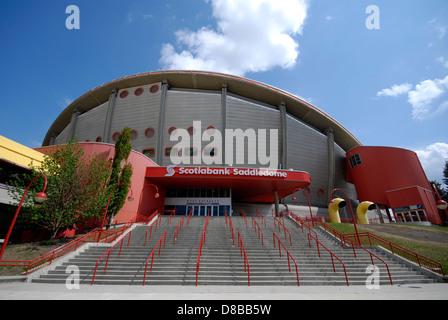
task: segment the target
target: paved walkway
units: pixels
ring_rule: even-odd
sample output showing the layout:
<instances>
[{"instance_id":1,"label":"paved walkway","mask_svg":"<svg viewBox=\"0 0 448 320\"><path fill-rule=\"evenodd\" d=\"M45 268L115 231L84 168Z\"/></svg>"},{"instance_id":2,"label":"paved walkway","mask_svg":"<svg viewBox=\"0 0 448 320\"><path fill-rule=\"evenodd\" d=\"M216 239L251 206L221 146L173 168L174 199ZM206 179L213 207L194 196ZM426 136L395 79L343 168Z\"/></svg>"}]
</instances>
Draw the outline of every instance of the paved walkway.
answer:
<instances>
[{"instance_id":1,"label":"paved walkway","mask_svg":"<svg viewBox=\"0 0 448 320\"><path fill-rule=\"evenodd\" d=\"M343 299L362 300L423 300L427 299L434 300L448 300L448 284L443 283L433 284L414 284L387 286L382 286L378 289L368 289L364 286L303 286L299 287L291 286L254 286L250 287L244 286L200 286L196 287L186 286L144 286L82 285L77 289L69 289L64 285L12 282L8 283L0 283L0 300L123 300L244 300L339 300Z\"/></svg>"}]
</instances>

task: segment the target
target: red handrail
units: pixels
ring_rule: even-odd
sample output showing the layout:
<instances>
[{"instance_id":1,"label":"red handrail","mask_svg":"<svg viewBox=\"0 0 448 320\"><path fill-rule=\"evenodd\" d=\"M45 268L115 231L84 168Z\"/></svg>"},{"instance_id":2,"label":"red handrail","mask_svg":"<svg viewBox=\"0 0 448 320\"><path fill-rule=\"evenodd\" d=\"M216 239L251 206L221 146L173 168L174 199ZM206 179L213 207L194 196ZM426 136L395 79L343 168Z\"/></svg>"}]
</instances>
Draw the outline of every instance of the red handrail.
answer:
<instances>
[{"instance_id":1,"label":"red handrail","mask_svg":"<svg viewBox=\"0 0 448 320\"><path fill-rule=\"evenodd\" d=\"M355 254L355 246L369 253L371 260L373 266L374 264L373 257L377 258L379 260L384 263L388 272L388 274L391 285L393 285L393 283L388 264L382 259L367 249L353 241L346 235L344 235L335 229L325 223L316 221L317 225L319 225L323 226L325 230L330 230L336 234L337 234L341 235L341 239L344 238L344 241L348 239L348 241L352 247Z\"/></svg>"},{"instance_id":2,"label":"red handrail","mask_svg":"<svg viewBox=\"0 0 448 320\"><path fill-rule=\"evenodd\" d=\"M164 242L163 246L165 247L166 243L166 238L167 232L165 231L159 240L151 253L146 261L144 276L142 285L144 286L146 283L146 278L148 263L150 258L152 257L151 264L150 272L152 272L154 257L155 250L159 247L159 251L158 256L160 256L161 252L161 242L164 237Z\"/></svg>"},{"instance_id":3,"label":"red handrail","mask_svg":"<svg viewBox=\"0 0 448 320\"><path fill-rule=\"evenodd\" d=\"M235 240L234 231L233 224L231 218L231 216L229 216L229 223L230 229L232 233L232 236L233 246L235 246Z\"/></svg>"},{"instance_id":4,"label":"red handrail","mask_svg":"<svg viewBox=\"0 0 448 320\"><path fill-rule=\"evenodd\" d=\"M248 286L250 286L250 266L249 261L244 245L240 232L238 232L238 246L239 248L241 243L241 246L240 253L243 258L244 262L244 271L248 273ZM243 251L244 253L244 258L243 255ZM247 268L246 266L247 264Z\"/></svg>"},{"instance_id":5,"label":"red handrail","mask_svg":"<svg viewBox=\"0 0 448 320\"><path fill-rule=\"evenodd\" d=\"M124 239L129 235L127 247L128 246L131 238L132 232L132 230L126 235L118 242L107 251L98 259L95 267L93 276L91 284L93 285L94 283L95 278L98 266L101 260L107 255L107 258L104 270L105 272L107 269L111 251L119 244L120 244L119 256L121 255L122 247Z\"/></svg>"},{"instance_id":6,"label":"red handrail","mask_svg":"<svg viewBox=\"0 0 448 320\"><path fill-rule=\"evenodd\" d=\"M321 246L325 249L326 249L329 254L330 254L332 262L334 272L336 273L336 271L333 257L335 257L342 265L344 270L347 286L349 286L349 282L348 280L347 273L345 265L340 258L339 258L331 251L319 241L316 239L315 239L316 241L317 247ZM311 249L311 246L310 237L314 238L311 234L312 233L308 233L308 239L310 247ZM319 254L319 258L321 257L320 252L320 250L318 250Z\"/></svg>"},{"instance_id":7,"label":"red handrail","mask_svg":"<svg viewBox=\"0 0 448 320\"><path fill-rule=\"evenodd\" d=\"M243 209L241 209L241 214L244 218L246 226L247 227L248 227L247 218L245 214Z\"/></svg>"},{"instance_id":8,"label":"red handrail","mask_svg":"<svg viewBox=\"0 0 448 320\"><path fill-rule=\"evenodd\" d=\"M173 217L174 216L176 215L176 209L174 209L169 216L167 221L167 225L168 227L171 222Z\"/></svg>"},{"instance_id":9,"label":"red handrail","mask_svg":"<svg viewBox=\"0 0 448 320\"><path fill-rule=\"evenodd\" d=\"M157 231L158 226L160 226L162 221L162 217L163 216L159 215L152 225L147 229L145 236L145 240L144 244L145 246L147 242L148 230L150 233L150 239L152 236L152 229L154 225L155 227L155 231Z\"/></svg>"},{"instance_id":10,"label":"red handrail","mask_svg":"<svg viewBox=\"0 0 448 320\"><path fill-rule=\"evenodd\" d=\"M275 222L276 220L278 223L278 228L280 233L280 224L284 229L285 240L287 239L286 235L286 231L288 232L290 241L290 245L292 246L292 240L290 232L285 226L284 224L280 222L281 221L276 218L278 217L274 217L274 224L276 227Z\"/></svg>"},{"instance_id":11,"label":"red handrail","mask_svg":"<svg viewBox=\"0 0 448 320\"><path fill-rule=\"evenodd\" d=\"M202 249L203 245L205 242L205 233L204 235L205 230L203 230L201 234L201 239L199 247L197 260L196 277L196 286L198 286L198 277L200 266L200 261L202 253Z\"/></svg>"},{"instance_id":12,"label":"red handrail","mask_svg":"<svg viewBox=\"0 0 448 320\"><path fill-rule=\"evenodd\" d=\"M288 250L280 240L274 231L273 236L274 248L276 247L275 244L275 239L276 237L279 243L279 254L281 258L281 249L280 244L282 245L285 250L285 251L287 254L288 262L289 272L291 272L290 262L289 258L291 257L291 258L295 264L296 268L296 273L298 286L300 286L299 276L298 272L298 268L297 264L295 260L292 256Z\"/></svg>"},{"instance_id":13,"label":"red handrail","mask_svg":"<svg viewBox=\"0 0 448 320\"><path fill-rule=\"evenodd\" d=\"M174 246L179 235L179 233L182 229L184 222L184 217L186 216L182 216L182 217L179 222L174 233L174 237L173 246Z\"/></svg>"},{"instance_id":14,"label":"red handrail","mask_svg":"<svg viewBox=\"0 0 448 320\"><path fill-rule=\"evenodd\" d=\"M63 245L32 260L0 260L0 266L28 266L25 275L28 275L31 270L35 271L47 265L51 265L54 260L77 250L81 242L85 243L90 242L99 242L101 241L105 243L112 242L126 231L126 229L132 224L145 220L151 221L154 215L157 214L157 209L152 215L147 218L141 215L138 215L130 221L117 230L116 231L104 230L97 228L84 235L81 236ZM105 238L101 238L104 234Z\"/></svg>"},{"instance_id":15,"label":"red handrail","mask_svg":"<svg viewBox=\"0 0 448 320\"><path fill-rule=\"evenodd\" d=\"M259 226L257 222L254 218L253 216L252 219L252 225L254 228L256 233L257 231L259 238L260 239L262 240L262 246L264 246L264 239L262 230Z\"/></svg>"},{"instance_id":16,"label":"red handrail","mask_svg":"<svg viewBox=\"0 0 448 320\"><path fill-rule=\"evenodd\" d=\"M192 216L193 211L193 207L190 211L190 213L188 214L187 223L187 227L189 224L190 220Z\"/></svg>"},{"instance_id":17,"label":"red handrail","mask_svg":"<svg viewBox=\"0 0 448 320\"><path fill-rule=\"evenodd\" d=\"M347 244L352 247L353 252L355 259L356 257L355 246L353 245L353 241L341 233L340 233L335 229L328 225L325 225L329 228L331 228L335 231L334 236L336 236L336 233L339 233L340 239L342 246L343 249L345 249L345 244ZM318 236L315 230L314 230L304 221L299 217L290 211L288 210L289 213L292 218L301 224L302 228L302 233L303 231L303 227L304 227L308 228L309 232L313 232L315 236L315 240L316 238L318 241ZM316 220L313 221L316 221L316 224L320 222Z\"/></svg>"},{"instance_id":18,"label":"red handrail","mask_svg":"<svg viewBox=\"0 0 448 320\"><path fill-rule=\"evenodd\" d=\"M202 253L202 248L205 243L206 238L206 234L208 226L209 220L209 216L207 215L205 223L204 229L201 234L201 239L199 247L197 260L196 277L196 287L198 284L198 277L200 266L200 261Z\"/></svg>"},{"instance_id":19,"label":"red handrail","mask_svg":"<svg viewBox=\"0 0 448 320\"><path fill-rule=\"evenodd\" d=\"M363 238L367 237L369 242L370 246L372 246L372 239L379 242L381 246L386 247L384 248L389 248L392 253L402 256L410 260L412 259L417 262L419 266L441 274L445 276L443 268L440 262L434 260L407 249L383 238L369 232L364 233L359 233L359 237ZM352 237L354 235L347 235L348 237Z\"/></svg>"},{"instance_id":20,"label":"red handrail","mask_svg":"<svg viewBox=\"0 0 448 320\"><path fill-rule=\"evenodd\" d=\"M262 220L262 225L263 223L264 221L264 226L267 227L266 219L265 218L257 208L256 211L257 216L259 216Z\"/></svg>"}]
</instances>

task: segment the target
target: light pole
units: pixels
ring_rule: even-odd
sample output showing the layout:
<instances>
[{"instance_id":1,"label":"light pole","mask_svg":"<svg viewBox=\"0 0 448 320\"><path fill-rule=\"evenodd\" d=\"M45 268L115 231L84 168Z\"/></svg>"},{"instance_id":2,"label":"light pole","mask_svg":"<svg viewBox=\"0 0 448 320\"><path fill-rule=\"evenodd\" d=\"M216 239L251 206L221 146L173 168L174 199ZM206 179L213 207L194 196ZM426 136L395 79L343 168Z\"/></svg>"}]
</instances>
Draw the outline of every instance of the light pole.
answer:
<instances>
[{"instance_id":1,"label":"light pole","mask_svg":"<svg viewBox=\"0 0 448 320\"><path fill-rule=\"evenodd\" d=\"M151 186L153 186L156 190L156 192L154 196L155 198L159 198L160 194L159 196L159 192L157 186L153 184L148 185Z\"/></svg>"},{"instance_id":2,"label":"light pole","mask_svg":"<svg viewBox=\"0 0 448 320\"><path fill-rule=\"evenodd\" d=\"M310 213L312 224L313 228L314 226L314 221L312 213L312 211L310 203L309 196L311 192L310 188L308 187L304 188L298 188L293 191L293 195L291 200L296 200L296 199L295 195L294 195L296 191L298 191L302 190L304 195L306 196L308 202Z\"/></svg>"},{"instance_id":3,"label":"light pole","mask_svg":"<svg viewBox=\"0 0 448 320\"><path fill-rule=\"evenodd\" d=\"M127 185L129 188L131 192L131 196L129 198L128 196L128 201L132 201L134 200L133 196L133 192L131 186L129 184L123 183L121 183L117 185L111 190L108 201L103 218L102 222L101 229L103 229L107 213L107 212L109 205L112 194L115 188L122 185Z\"/></svg>"},{"instance_id":4,"label":"light pole","mask_svg":"<svg viewBox=\"0 0 448 320\"><path fill-rule=\"evenodd\" d=\"M356 235L358 243L358 245L361 245L361 243L357 228L356 223L353 212L352 207L350 202L350 198L348 196L343 190L337 188L332 190L330 195L330 199L332 199L333 192L335 191L339 191L343 193L346 196L349 206L352 217L353 223L355 230ZM334 200L330 200L330 204L335 202L334 201Z\"/></svg>"},{"instance_id":5,"label":"light pole","mask_svg":"<svg viewBox=\"0 0 448 320\"><path fill-rule=\"evenodd\" d=\"M14 217L7 233L3 244L0 253L0 260L1 260L7 244L15 223L17 219L19 212L22 206L25 199L27 193L32 184L40 177L44 177L45 178L45 182L43 190L35 195L34 200L39 203L43 203L47 198L47 196L45 192L47 185L47 179L46 175L42 174L40 174L40 175L34 178L28 186L23 195L20 203L17 209Z\"/></svg>"}]
</instances>

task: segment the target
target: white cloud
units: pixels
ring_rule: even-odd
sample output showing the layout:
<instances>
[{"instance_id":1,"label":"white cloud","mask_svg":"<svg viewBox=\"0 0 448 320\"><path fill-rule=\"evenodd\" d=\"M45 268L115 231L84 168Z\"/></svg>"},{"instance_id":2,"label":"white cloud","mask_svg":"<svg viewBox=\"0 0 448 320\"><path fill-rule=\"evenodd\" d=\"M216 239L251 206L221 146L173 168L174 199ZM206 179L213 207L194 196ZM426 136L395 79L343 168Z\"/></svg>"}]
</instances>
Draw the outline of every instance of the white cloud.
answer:
<instances>
[{"instance_id":1,"label":"white cloud","mask_svg":"<svg viewBox=\"0 0 448 320\"><path fill-rule=\"evenodd\" d=\"M278 66L282 68L290 68L294 66L299 53L299 43L292 37L301 34L307 14L307 0L210 0L213 10L213 15L217 22L217 31L207 26L196 31L180 30L175 33L180 52L171 44L163 44L160 62L164 69L189 69L213 71L242 75L248 72L256 72L265 71Z\"/></svg>"},{"instance_id":2,"label":"white cloud","mask_svg":"<svg viewBox=\"0 0 448 320\"><path fill-rule=\"evenodd\" d=\"M424 170L427 176L428 180L435 180L443 184L442 177L443 179L443 172L445 165L446 160L448 160L448 144L446 143L439 142L428 146L423 149L418 150L414 150L417 154Z\"/></svg>"},{"instance_id":3,"label":"white cloud","mask_svg":"<svg viewBox=\"0 0 448 320\"><path fill-rule=\"evenodd\" d=\"M448 100L442 102L434 111L434 101L443 96L446 92L448 88L448 75L443 79L425 80L416 85L414 90L410 91L408 95L408 101L412 106L412 114L413 118L419 120L423 120L431 116L437 115L447 109L448 105Z\"/></svg>"},{"instance_id":4,"label":"white cloud","mask_svg":"<svg viewBox=\"0 0 448 320\"><path fill-rule=\"evenodd\" d=\"M407 93L412 89L412 85L408 83L404 83L406 84L396 85L397 84L394 85L390 88L384 89L378 92L377 95L378 97L387 96L392 97L396 97L403 94Z\"/></svg>"},{"instance_id":5,"label":"white cloud","mask_svg":"<svg viewBox=\"0 0 448 320\"><path fill-rule=\"evenodd\" d=\"M444 66L442 67L448 68L448 60L447 60L442 56L440 57L439 57L435 60L438 62L442 64Z\"/></svg>"},{"instance_id":6,"label":"white cloud","mask_svg":"<svg viewBox=\"0 0 448 320\"><path fill-rule=\"evenodd\" d=\"M384 89L376 93L378 97L397 97L407 93L408 97L408 102L412 107L412 116L414 120L425 120L439 115L448 109L448 99L442 99L448 91L448 75L443 79L425 80L416 85L414 89L412 84L407 83L399 85L394 85L390 88ZM446 62L441 58L437 58L437 62Z\"/></svg>"}]
</instances>

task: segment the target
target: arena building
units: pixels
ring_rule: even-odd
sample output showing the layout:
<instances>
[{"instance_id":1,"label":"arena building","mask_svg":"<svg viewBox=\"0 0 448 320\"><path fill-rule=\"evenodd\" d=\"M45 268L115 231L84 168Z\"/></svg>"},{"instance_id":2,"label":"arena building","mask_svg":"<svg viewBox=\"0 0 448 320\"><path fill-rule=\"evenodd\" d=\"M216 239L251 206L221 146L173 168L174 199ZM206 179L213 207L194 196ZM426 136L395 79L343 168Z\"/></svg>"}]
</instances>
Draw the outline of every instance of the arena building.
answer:
<instances>
[{"instance_id":1,"label":"arena building","mask_svg":"<svg viewBox=\"0 0 448 320\"><path fill-rule=\"evenodd\" d=\"M282 210L287 207L298 213L309 214L307 197L300 191L291 196L298 188L308 188L310 205L315 216L328 216L328 204L334 188L343 190L355 206L358 201L374 201L377 209L370 212L371 217L387 222L412 217L412 221L424 221L442 225L441 217L436 207L434 194L415 153L401 149L363 146L352 134L333 118L309 103L289 93L265 84L239 77L217 73L193 71L158 71L130 76L104 84L86 93L68 106L50 127L39 151L46 152L51 146L64 144L75 136L85 148L94 152L111 148L125 126L132 128L133 164L134 168L133 183L134 198L141 200L130 209L125 206L115 222L122 222L137 213L147 215L154 209L165 210L177 209L178 214L185 214L193 210L194 215L223 215L224 211L238 215L243 208L247 214L255 213L255 208ZM411 216L403 214L398 217L394 213L414 212Z\"/></svg>"}]
</instances>

